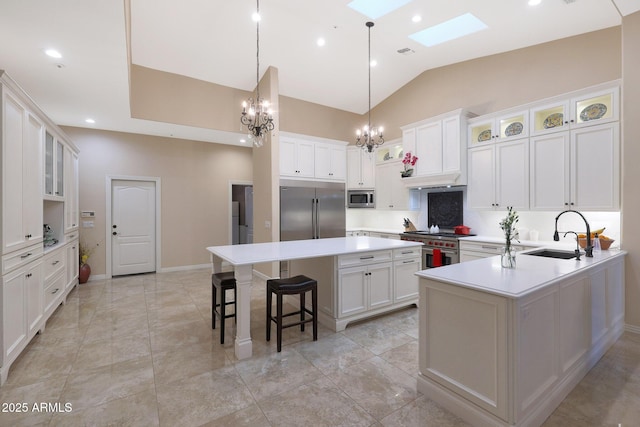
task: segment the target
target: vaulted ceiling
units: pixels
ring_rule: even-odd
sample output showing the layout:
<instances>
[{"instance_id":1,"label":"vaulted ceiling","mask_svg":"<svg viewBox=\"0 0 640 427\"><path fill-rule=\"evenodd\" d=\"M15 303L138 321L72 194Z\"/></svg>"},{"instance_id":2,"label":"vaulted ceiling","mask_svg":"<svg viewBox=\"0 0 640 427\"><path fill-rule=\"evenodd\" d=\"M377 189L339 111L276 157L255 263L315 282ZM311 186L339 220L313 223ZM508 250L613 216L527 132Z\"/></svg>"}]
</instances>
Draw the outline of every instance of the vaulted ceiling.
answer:
<instances>
[{"instance_id":1,"label":"vaulted ceiling","mask_svg":"<svg viewBox=\"0 0 640 427\"><path fill-rule=\"evenodd\" d=\"M260 75L270 65L279 69L280 94L360 114L367 112L367 20L376 22L371 31L371 55L377 62L371 73L371 93L374 106L426 70L454 63L619 25L623 16L640 9L638 0L543 0L538 6L529 6L526 0L414 0L374 20L348 6L351 0L265 0L260 3ZM182 137L191 139L235 143L237 135L130 118L128 61L124 1L84 0L3 0L0 15L0 67L22 86L54 121L63 125ZM256 0L131 0L131 63L248 91L254 90L256 78L256 26L250 17L256 8ZM408 37L413 33L459 16L469 12L487 25L488 29L428 48ZM48 47L59 50L63 58L55 59L43 54ZM96 120L95 124L84 123L87 116ZM325 40L324 46L317 46L318 37ZM416 14L422 17L418 23L411 20Z\"/></svg>"}]
</instances>

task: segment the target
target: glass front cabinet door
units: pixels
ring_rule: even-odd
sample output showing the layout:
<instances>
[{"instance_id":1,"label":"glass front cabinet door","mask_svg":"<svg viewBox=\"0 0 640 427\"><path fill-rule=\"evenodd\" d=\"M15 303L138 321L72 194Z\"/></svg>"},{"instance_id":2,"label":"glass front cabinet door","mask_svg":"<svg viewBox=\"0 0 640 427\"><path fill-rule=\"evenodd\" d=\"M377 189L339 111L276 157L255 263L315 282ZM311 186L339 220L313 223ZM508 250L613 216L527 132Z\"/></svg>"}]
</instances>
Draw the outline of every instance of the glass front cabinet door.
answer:
<instances>
[{"instance_id":1,"label":"glass front cabinet door","mask_svg":"<svg viewBox=\"0 0 640 427\"><path fill-rule=\"evenodd\" d=\"M501 142L522 138L528 136L528 111L518 111L478 120L473 119L468 122L470 122L468 131L469 137L469 147L480 145L488 143Z\"/></svg>"},{"instance_id":2,"label":"glass front cabinet door","mask_svg":"<svg viewBox=\"0 0 640 427\"><path fill-rule=\"evenodd\" d=\"M47 131L45 141L44 190L44 197L50 199L58 199L63 198L64 194L64 144L53 135Z\"/></svg>"}]
</instances>

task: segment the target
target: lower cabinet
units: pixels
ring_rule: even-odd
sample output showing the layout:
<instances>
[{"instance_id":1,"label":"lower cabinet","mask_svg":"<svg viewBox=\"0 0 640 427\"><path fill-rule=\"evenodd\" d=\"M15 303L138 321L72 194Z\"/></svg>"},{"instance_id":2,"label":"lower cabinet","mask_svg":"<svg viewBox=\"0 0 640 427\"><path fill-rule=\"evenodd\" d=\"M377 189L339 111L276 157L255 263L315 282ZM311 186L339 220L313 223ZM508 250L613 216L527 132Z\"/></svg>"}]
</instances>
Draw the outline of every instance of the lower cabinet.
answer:
<instances>
[{"instance_id":1,"label":"lower cabinet","mask_svg":"<svg viewBox=\"0 0 640 427\"><path fill-rule=\"evenodd\" d=\"M415 300L418 296L418 288L419 278L414 274L421 270L421 260L419 257L394 261L394 276L395 290L394 301L399 302L407 300Z\"/></svg>"},{"instance_id":2,"label":"lower cabinet","mask_svg":"<svg viewBox=\"0 0 640 427\"><path fill-rule=\"evenodd\" d=\"M10 364L15 360L38 330L43 320L42 268L42 260L36 260L3 276L2 281L2 356L1 364L2 368L2 384L6 378Z\"/></svg>"},{"instance_id":3,"label":"lower cabinet","mask_svg":"<svg viewBox=\"0 0 640 427\"><path fill-rule=\"evenodd\" d=\"M499 255L504 244L500 243L496 243L493 241L468 241L460 240L460 262L464 262L473 260L483 258ZM522 251L526 249L530 249L536 247L536 246L521 244L512 245L516 252Z\"/></svg>"},{"instance_id":4,"label":"lower cabinet","mask_svg":"<svg viewBox=\"0 0 640 427\"><path fill-rule=\"evenodd\" d=\"M0 385L5 383L11 365L39 331L44 331L47 320L64 300L78 280L78 242L77 238L65 245L58 247L43 255L40 245L40 253L31 250L21 256L34 256L39 257L25 264L20 264L16 267L11 267L12 255L5 258L8 272L2 276L1 288L2 310L0 328L0 344L2 351L0 357Z\"/></svg>"},{"instance_id":5,"label":"lower cabinet","mask_svg":"<svg viewBox=\"0 0 640 427\"><path fill-rule=\"evenodd\" d=\"M380 263L369 266L345 268L340 270L338 274L339 290L339 307L338 314L340 317L359 313L376 308L391 304L393 300L392 289L392 263Z\"/></svg>"}]
</instances>

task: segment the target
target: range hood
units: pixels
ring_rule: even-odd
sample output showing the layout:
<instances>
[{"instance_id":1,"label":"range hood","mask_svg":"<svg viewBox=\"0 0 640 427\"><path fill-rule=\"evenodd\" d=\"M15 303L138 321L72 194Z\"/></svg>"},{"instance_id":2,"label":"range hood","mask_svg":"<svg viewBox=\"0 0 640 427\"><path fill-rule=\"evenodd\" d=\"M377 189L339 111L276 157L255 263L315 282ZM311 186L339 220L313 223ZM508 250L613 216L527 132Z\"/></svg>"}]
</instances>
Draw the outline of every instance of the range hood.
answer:
<instances>
[{"instance_id":1,"label":"range hood","mask_svg":"<svg viewBox=\"0 0 640 427\"><path fill-rule=\"evenodd\" d=\"M455 186L466 185L466 182L462 182L460 170L455 172L435 174L436 175L431 175L402 178L402 181L406 187L411 189L422 188L438 187Z\"/></svg>"}]
</instances>

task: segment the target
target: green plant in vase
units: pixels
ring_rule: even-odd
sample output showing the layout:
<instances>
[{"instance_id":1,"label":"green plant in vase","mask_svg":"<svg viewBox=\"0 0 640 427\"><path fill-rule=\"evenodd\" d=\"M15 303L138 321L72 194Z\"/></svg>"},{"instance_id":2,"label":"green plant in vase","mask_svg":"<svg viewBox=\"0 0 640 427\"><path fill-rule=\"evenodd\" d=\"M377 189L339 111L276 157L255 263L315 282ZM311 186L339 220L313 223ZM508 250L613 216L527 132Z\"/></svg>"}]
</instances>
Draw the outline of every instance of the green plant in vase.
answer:
<instances>
[{"instance_id":1,"label":"green plant in vase","mask_svg":"<svg viewBox=\"0 0 640 427\"><path fill-rule=\"evenodd\" d=\"M501 265L505 268L515 268L515 251L512 246L512 242L515 241L519 242L519 234L516 225L519 221L519 217L516 211L510 205L507 209L507 215L504 219L500 221L499 225L504 233L505 239L505 244L501 256Z\"/></svg>"}]
</instances>

